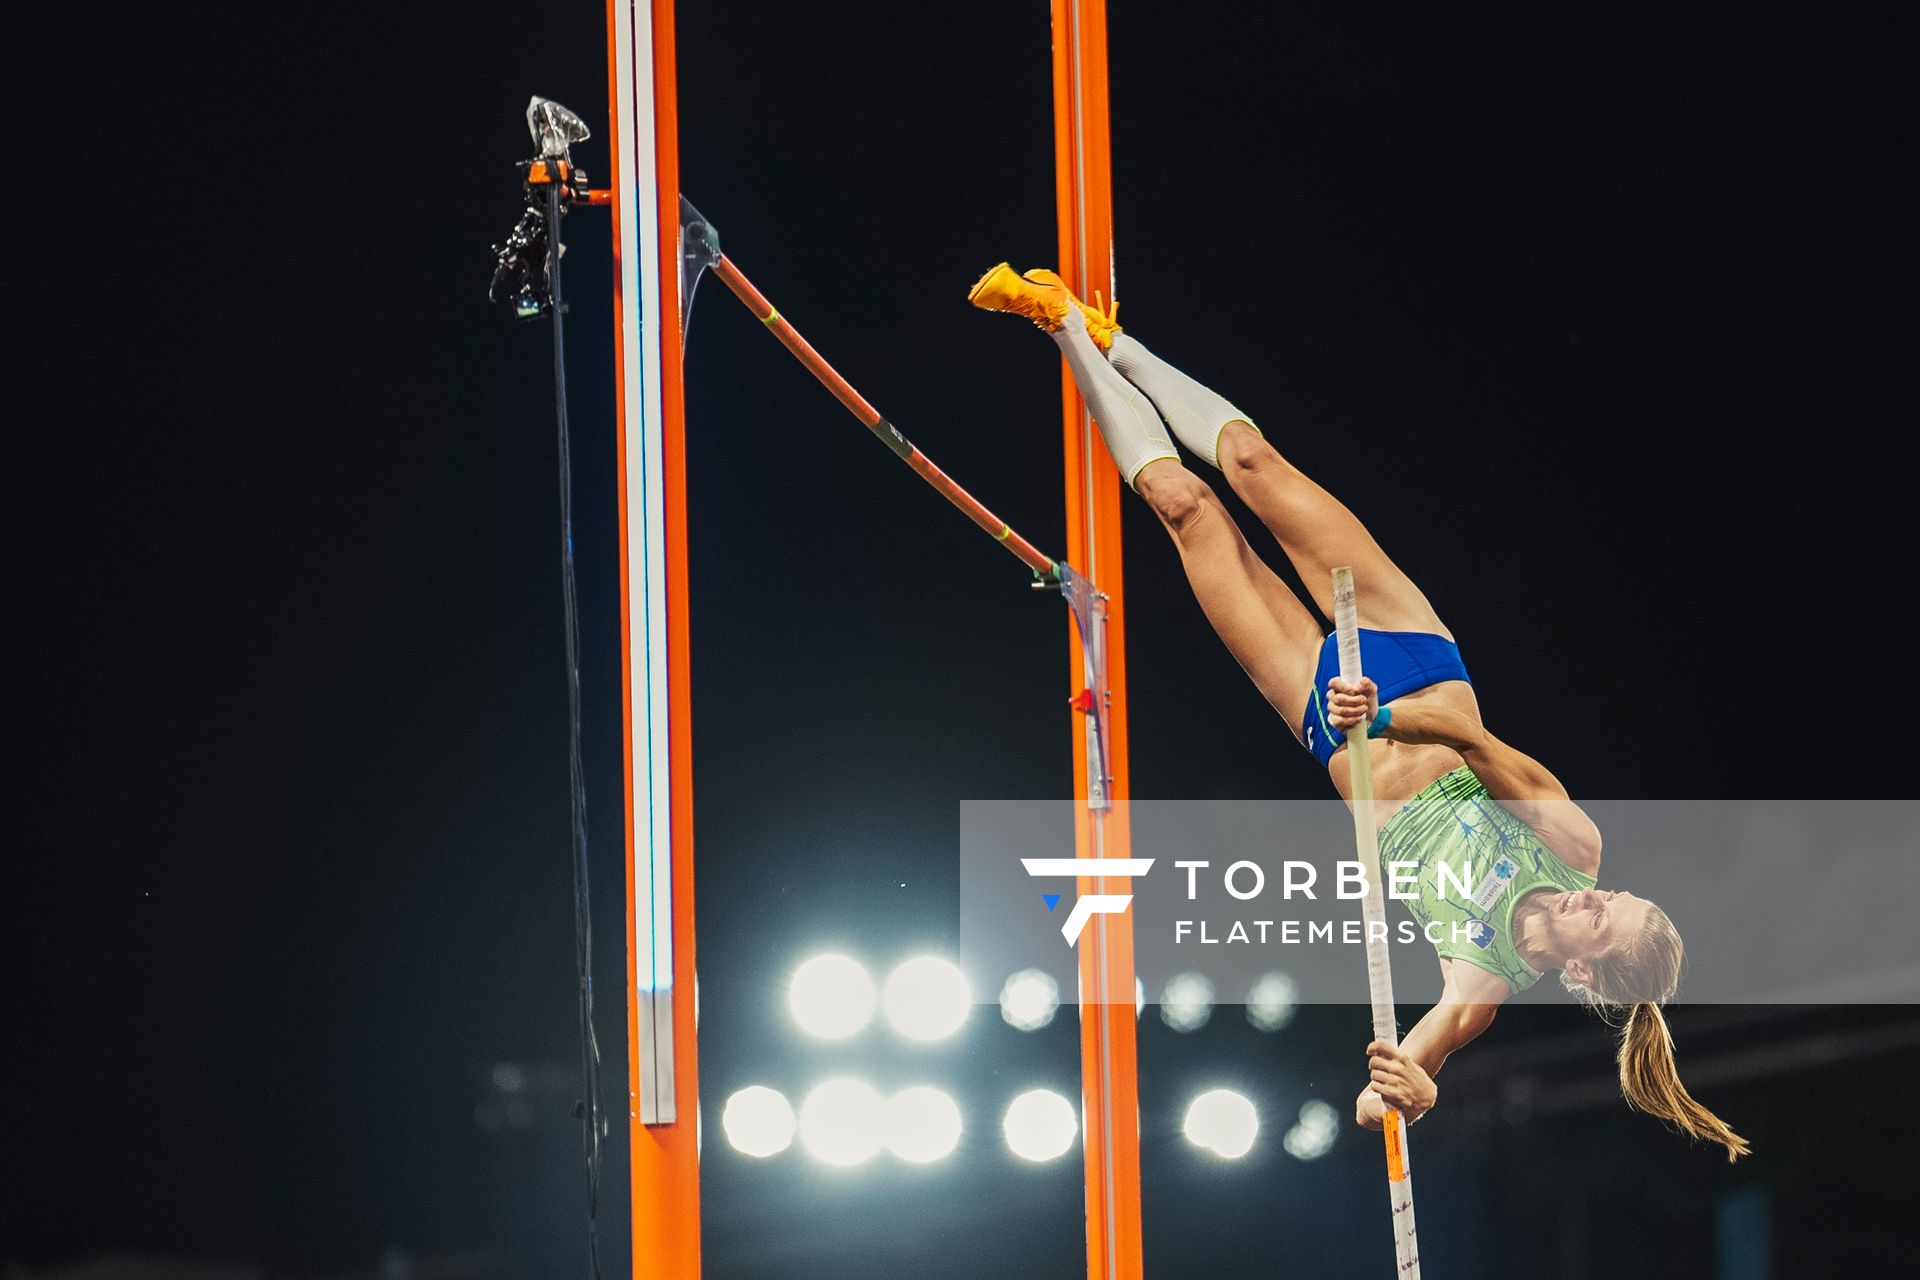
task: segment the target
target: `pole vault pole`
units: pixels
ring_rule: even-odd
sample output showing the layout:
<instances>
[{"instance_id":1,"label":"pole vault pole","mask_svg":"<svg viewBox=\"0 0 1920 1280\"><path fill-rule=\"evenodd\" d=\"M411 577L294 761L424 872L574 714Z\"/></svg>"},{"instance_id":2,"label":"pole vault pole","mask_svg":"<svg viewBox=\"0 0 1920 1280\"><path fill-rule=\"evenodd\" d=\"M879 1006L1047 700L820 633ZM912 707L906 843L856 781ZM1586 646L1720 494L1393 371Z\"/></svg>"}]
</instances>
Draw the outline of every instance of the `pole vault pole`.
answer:
<instances>
[{"instance_id":1,"label":"pole vault pole","mask_svg":"<svg viewBox=\"0 0 1920 1280\"><path fill-rule=\"evenodd\" d=\"M1351 804L1358 860L1367 890L1362 904L1371 1009L1374 1039L1398 1045L1386 918L1378 854L1369 743L1363 730L1347 734ZM1405 1121L1399 1109L1387 1108L1383 1120L1397 1273L1406 1280L1419 1280L1420 1268ZM1332 570L1339 665L1342 680L1356 682L1362 677L1354 582L1350 567Z\"/></svg>"}]
</instances>

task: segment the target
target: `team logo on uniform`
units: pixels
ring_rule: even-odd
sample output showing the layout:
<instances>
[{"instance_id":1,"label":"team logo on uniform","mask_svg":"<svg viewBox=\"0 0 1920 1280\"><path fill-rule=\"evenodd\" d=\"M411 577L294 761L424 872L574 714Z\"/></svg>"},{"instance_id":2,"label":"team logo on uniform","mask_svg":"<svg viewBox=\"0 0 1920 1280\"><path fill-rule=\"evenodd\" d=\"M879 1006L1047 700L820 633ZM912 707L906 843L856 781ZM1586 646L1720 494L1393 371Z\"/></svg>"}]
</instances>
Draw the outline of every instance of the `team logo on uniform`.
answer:
<instances>
[{"instance_id":1,"label":"team logo on uniform","mask_svg":"<svg viewBox=\"0 0 1920 1280\"><path fill-rule=\"evenodd\" d=\"M1484 950L1492 944L1495 936L1495 932L1491 925L1484 921L1475 920L1468 923L1468 939L1477 947Z\"/></svg>"},{"instance_id":2,"label":"team logo on uniform","mask_svg":"<svg viewBox=\"0 0 1920 1280\"><path fill-rule=\"evenodd\" d=\"M1510 859L1503 857L1498 860L1473 893L1471 901L1482 910L1490 912L1507 889L1517 871L1517 865Z\"/></svg>"}]
</instances>

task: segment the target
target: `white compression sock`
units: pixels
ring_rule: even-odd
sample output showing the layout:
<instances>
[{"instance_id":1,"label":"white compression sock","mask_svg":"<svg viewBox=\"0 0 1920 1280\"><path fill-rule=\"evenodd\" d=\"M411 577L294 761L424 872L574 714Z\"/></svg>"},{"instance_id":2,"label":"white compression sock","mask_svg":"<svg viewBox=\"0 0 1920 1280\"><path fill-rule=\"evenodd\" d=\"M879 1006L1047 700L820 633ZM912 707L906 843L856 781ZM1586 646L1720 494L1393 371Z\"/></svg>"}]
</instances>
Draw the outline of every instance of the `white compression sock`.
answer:
<instances>
[{"instance_id":1,"label":"white compression sock","mask_svg":"<svg viewBox=\"0 0 1920 1280\"><path fill-rule=\"evenodd\" d=\"M1225 399L1153 354L1141 343L1124 333L1116 336L1110 351L1112 366L1149 396L1180 442L1211 465L1219 467L1218 438L1228 422L1241 421L1253 425L1249 418Z\"/></svg>"},{"instance_id":2,"label":"white compression sock","mask_svg":"<svg viewBox=\"0 0 1920 1280\"><path fill-rule=\"evenodd\" d=\"M1150 462L1163 458L1178 459L1178 454L1147 394L1133 385L1111 366L1086 332L1085 321L1077 308L1069 308L1060 328L1052 332L1123 479L1131 487L1138 474Z\"/></svg>"}]
</instances>

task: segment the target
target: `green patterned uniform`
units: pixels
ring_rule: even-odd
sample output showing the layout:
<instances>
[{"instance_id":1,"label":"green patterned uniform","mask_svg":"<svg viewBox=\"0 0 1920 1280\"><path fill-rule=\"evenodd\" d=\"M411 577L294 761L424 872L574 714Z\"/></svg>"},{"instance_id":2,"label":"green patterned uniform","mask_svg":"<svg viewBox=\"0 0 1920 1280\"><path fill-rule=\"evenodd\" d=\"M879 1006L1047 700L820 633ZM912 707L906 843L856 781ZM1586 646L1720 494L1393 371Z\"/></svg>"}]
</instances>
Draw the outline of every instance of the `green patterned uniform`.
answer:
<instances>
[{"instance_id":1,"label":"green patterned uniform","mask_svg":"<svg viewBox=\"0 0 1920 1280\"><path fill-rule=\"evenodd\" d=\"M1542 976L1522 959L1510 933L1514 905L1534 890L1581 891L1595 886L1595 878L1570 868L1542 844L1534 830L1496 802L1469 768L1463 766L1429 784L1382 828L1379 839L1383 873L1392 884L1392 862L1417 864L1417 897L1405 903L1443 958L1464 961L1499 977L1516 993L1533 985ZM1443 863L1452 869L1444 884L1439 873ZM1467 936L1455 937L1456 924L1465 924Z\"/></svg>"}]
</instances>

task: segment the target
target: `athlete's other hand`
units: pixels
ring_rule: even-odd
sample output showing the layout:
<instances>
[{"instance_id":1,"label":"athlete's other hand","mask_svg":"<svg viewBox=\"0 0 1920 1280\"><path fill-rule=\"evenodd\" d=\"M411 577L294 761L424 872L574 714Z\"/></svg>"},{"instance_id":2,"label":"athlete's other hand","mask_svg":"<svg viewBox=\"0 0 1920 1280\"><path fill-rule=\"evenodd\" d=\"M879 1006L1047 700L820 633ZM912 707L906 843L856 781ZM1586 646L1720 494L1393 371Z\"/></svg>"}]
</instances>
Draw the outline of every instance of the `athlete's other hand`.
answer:
<instances>
[{"instance_id":1,"label":"athlete's other hand","mask_svg":"<svg viewBox=\"0 0 1920 1280\"><path fill-rule=\"evenodd\" d=\"M1373 1086L1368 1086L1356 1099L1355 1120L1361 1127L1377 1132L1383 1128L1387 1105ZM1403 1117L1409 1124L1420 1114L1401 1107Z\"/></svg>"},{"instance_id":2,"label":"athlete's other hand","mask_svg":"<svg viewBox=\"0 0 1920 1280\"><path fill-rule=\"evenodd\" d=\"M1329 680L1327 692L1328 721L1344 735L1358 727L1370 725L1378 710L1377 687L1371 679L1363 676L1357 681L1348 681L1336 675Z\"/></svg>"},{"instance_id":3,"label":"athlete's other hand","mask_svg":"<svg viewBox=\"0 0 1920 1280\"><path fill-rule=\"evenodd\" d=\"M1437 1088L1428 1072L1398 1046L1376 1040L1367 1046L1372 1092L1387 1105L1400 1109L1409 1122L1416 1120L1437 1102Z\"/></svg>"}]
</instances>

